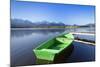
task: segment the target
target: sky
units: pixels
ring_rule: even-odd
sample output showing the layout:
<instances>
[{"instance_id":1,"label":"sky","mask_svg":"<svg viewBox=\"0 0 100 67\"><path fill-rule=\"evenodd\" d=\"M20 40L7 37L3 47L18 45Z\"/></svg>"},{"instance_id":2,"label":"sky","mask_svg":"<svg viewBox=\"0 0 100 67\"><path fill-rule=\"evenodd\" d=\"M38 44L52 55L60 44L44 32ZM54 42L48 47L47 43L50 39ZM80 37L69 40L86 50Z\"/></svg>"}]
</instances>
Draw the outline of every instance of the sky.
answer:
<instances>
[{"instance_id":1,"label":"sky","mask_svg":"<svg viewBox=\"0 0 100 67\"><path fill-rule=\"evenodd\" d=\"M82 25L90 23L95 23L95 6L80 5L64 4L59 4L55 3L57 4L52 3L48 3L36 2L27 2L21 1L11 0L11 18L14 19L21 19L28 20L33 22L42 21L57 22L64 22L62 23L73 25L73 24Z\"/></svg>"}]
</instances>

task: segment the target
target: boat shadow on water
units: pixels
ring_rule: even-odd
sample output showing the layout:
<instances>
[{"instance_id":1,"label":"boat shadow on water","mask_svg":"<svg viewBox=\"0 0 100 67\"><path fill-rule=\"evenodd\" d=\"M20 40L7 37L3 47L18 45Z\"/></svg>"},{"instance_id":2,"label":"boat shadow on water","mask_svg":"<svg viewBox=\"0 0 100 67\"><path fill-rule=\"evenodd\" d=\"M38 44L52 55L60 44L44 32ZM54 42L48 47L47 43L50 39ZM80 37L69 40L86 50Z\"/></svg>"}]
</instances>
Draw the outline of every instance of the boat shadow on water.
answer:
<instances>
[{"instance_id":1,"label":"boat shadow on water","mask_svg":"<svg viewBox=\"0 0 100 67\"><path fill-rule=\"evenodd\" d=\"M69 47L65 49L61 52L55 56L54 61L43 60L41 59L36 59L36 65L47 64L53 64L62 63L66 63L67 58L71 55L74 48L73 43L72 43L70 47L69 45Z\"/></svg>"}]
</instances>

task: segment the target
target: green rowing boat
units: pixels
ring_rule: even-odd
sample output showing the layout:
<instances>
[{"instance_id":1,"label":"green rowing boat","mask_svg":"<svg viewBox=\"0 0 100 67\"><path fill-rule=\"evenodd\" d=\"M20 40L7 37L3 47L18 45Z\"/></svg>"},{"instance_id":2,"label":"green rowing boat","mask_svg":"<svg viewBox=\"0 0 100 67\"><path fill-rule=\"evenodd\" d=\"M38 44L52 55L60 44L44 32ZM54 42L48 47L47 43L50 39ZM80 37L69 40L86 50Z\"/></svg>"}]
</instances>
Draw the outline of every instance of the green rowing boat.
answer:
<instances>
[{"instance_id":1,"label":"green rowing boat","mask_svg":"<svg viewBox=\"0 0 100 67\"><path fill-rule=\"evenodd\" d=\"M33 53L34 52L37 59L47 60L50 61L54 61L55 57L60 54L62 53L60 52L62 52L66 49L67 49L67 52L71 50L66 48L68 48L70 47L72 42L73 42L74 38L74 36L70 33L67 34L64 34L51 39L43 43L39 46L37 48L33 49Z\"/></svg>"}]
</instances>

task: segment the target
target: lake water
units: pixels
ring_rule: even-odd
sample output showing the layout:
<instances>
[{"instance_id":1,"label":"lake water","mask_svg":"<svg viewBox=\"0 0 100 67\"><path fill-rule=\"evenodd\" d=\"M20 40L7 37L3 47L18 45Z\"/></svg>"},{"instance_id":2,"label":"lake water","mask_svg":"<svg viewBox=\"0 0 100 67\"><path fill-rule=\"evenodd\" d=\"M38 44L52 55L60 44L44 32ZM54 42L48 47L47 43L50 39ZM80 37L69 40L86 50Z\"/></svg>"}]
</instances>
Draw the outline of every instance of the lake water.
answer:
<instances>
[{"instance_id":1,"label":"lake water","mask_svg":"<svg viewBox=\"0 0 100 67\"><path fill-rule=\"evenodd\" d=\"M30 65L34 65L36 63L36 59L34 54L32 50L38 46L40 44L51 38L52 38L64 32L71 32L78 31L78 33L80 29L40 29L36 30L38 29L34 29L32 30L11 30L11 65L13 66L17 66ZM67 62L71 62L86 61L94 61L95 59L95 46L89 45L84 44L76 42L73 42L74 48L74 49L71 55L66 61ZM82 30L81 28L81 32L85 32L83 31L87 32L88 31L93 32L93 30L91 30L87 28L88 29L84 29Z\"/></svg>"}]
</instances>

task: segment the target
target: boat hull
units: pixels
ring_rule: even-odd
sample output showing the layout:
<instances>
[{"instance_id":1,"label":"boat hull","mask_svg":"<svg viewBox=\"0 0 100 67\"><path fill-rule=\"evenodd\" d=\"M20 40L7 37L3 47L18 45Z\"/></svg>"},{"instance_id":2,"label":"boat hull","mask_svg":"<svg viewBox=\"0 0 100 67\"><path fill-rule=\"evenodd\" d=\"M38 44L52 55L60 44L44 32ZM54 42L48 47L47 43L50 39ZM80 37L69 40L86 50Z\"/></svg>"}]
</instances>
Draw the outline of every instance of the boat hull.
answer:
<instances>
[{"instance_id":1,"label":"boat hull","mask_svg":"<svg viewBox=\"0 0 100 67\"><path fill-rule=\"evenodd\" d=\"M64 63L68 60L67 59L71 54L74 48L73 44L72 46L71 44L69 47L65 49L61 52L60 53L55 55L54 58L54 60L53 61L42 59L37 58L36 61L37 66L38 65L45 64L53 64L60 63Z\"/></svg>"},{"instance_id":2,"label":"boat hull","mask_svg":"<svg viewBox=\"0 0 100 67\"><path fill-rule=\"evenodd\" d=\"M65 36L59 36L49 40L45 42L41 45L32 51L34 52L37 59L50 61L51 62L47 62L49 63L54 62L52 63L56 63L56 61L59 62L59 58L62 59L64 58L61 56L65 56L66 54L66 57L69 56L73 48L72 47L72 43L74 38L72 34L69 34Z\"/></svg>"}]
</instances>

